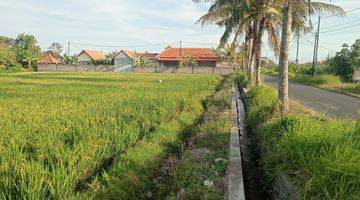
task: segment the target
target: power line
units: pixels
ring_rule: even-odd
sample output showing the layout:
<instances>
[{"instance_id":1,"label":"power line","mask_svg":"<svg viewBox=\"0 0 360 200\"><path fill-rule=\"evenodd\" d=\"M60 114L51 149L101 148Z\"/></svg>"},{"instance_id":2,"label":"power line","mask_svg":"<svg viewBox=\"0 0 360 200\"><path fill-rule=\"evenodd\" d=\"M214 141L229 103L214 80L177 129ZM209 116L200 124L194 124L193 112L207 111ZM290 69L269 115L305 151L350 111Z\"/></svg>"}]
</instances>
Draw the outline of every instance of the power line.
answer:
<instances>
[{"instance_id":1,"label":"power line","mask_svg":"<svg viewBox=\"0 0 360 200\"><path fill-rule=\"evenodd\" d=\"M161 46L163 46L169 44L169 43L158 43L143 45L131 45L127 46L117 45L104 45L94 44L90 44L82 43L72 42L72 44L75 44L83 46L99 47L108 48L129 48L144 47ZM170 43L172 44L173 44L175 43Z\"/></svg>"},{"instance_id":2,"label":"power line","mask_svg":"<svg viewBox=\"0 0 360 200\"><path fill-rule=\"evenodd\" d=\"M217 46L219 44L211 43L205 43L195 42L181 41L184 43L188 44L203 45Z\"/></svg>"},{"instance_id":3,"label":"power line","mask_svg":"<svg viewBox=\"0 0 360 200\"><path fill-rule=\"evenodd\" d=\"M347 14L354 11L360 10L360 8L356 8L345 12L344 14ZM321 18L328 18L342 15L340 14L334 14L336 15L325 16Z\"/></svg>"},{"instance_id":4,"label":"power line","mask_svg":"<svg viewBox=\"0 0 360 200\"><path fill-rule=\"evenodd\" d=\"M335 53L336 52L326 47L319 44L319 48L320 47L328 51L333 52ZM311 41L307 38L304 37L304 36L301 38L305 39L305 42L306 40L309 44L313 45L315 43Z\"/></svg>"},{"instance_id":5,"label":"power line","mask_svg":"<svg viewBox=\"0 0 360 200\"><path fill-rule=\"evenodd\" d=\"M348 25L356 23L356 24L351 26L351 27L356 26L360 25L359 24L360 19L358 19L350 22L339 24L334 25L330 26L329 26L322 28L323 30L326 29L324 30L330 29L330 31L334 29L336 26L336 29L343 29L343 27L344 25L346 29L346 25L347 27Z\"/></svg>"}]
</instances>

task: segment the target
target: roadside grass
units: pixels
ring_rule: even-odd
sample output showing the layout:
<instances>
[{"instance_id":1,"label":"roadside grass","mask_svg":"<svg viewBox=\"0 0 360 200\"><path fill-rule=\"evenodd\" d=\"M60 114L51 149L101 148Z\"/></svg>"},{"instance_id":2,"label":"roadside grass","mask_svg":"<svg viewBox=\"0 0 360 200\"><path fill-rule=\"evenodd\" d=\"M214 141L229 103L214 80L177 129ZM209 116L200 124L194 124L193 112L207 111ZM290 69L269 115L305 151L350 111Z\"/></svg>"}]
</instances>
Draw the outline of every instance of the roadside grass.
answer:
<instances>
[{"instance_id":1,"label":"roadside grass","mask_svg":"<svg viewBox=\"0 0 360 200\"><path fill-rule=\"evenodd\" d=\"M116 183L134 191L143 191L152 171L168 150L167 144L178 142L177 135L189 124L193 124L203 111L202 103L214 90L219 81L219 77L206 75L178 75L98 73L28 73L24 74L0 74L0 114L1 118L0 127L0 199L58 199L101 198L102 191L112 192L111 187L116 187ZM132 193L137 196L142 197L142 193ZM132 183L139 187L130 187ZM125 180L134 179L129 183Z\"/></svg>"},{"instance_id":2,"label":"roadside grass","mask_svg":"<svg viewBox=\"0 0 360 200\"><path fill-rule=\"evenodd\" d=\"M346 83L342 81L341 81L340 77L332 75L327 74L325 75L317 75L314 77L307 75L299 75L292 79L293 80L298 83L304 84L307 85L314 86L326 89L338 91L342 93L349 94L360 98L360 83Z\"/></svg>"},{"instance_id":3,"label":"roadside grass","mask_svg":"<svg viewBox=\"0 0 360 200\"><path fill-rule=\"evenodd\" d=\"M185 149L179 155L176 159L171 158L177 162L159 182L157 191L155 195L155 199L224 199L226 191L226 175L229 156L229 137L231 126L229 119L229 111L231 104L231 86L234 80L230 77L223 84L222 88L218 91L207 101L204 116L198 126L193 129L188 143Z\"/></svg>"},{"instance_id":4,"label":"roadside grass","mask_svg":"<svg viewBox=\"0 0 360 200\"><path fill-rule=\"evenodd\" d=\"M275 90L269 87L255 87L249 91L247 102L247 120L253 132L253 138L258 148L261 158L261 163L265 176L265 182L269 185L273 184L275 178L281 175L287 175L297 187L298 193L301 199L357 199L360 195L360 122L340 120L334 120L312 112L307 112L307 109L302 108L297 104L296 111L282 117L278 113L279 103L276 97ZM302 110L306 111L304 114Z\"/></svg>"},{"instance_id":5,"label":"roadside grass","mask_svg":"<svg viewBox=\"0 0 360 200\"><path fill-rule=\"evenodd\" d=\"M290 72L289 71L289 76L290 80L300 84L307 85L320 88L334 91L360 98L360 83L352 82L351 83L343 82L339 76L337 76L329 74L320 74L313 77L314 76L300 74L296 75L294 73ZM277 77L280 76L278 72L272 69L262 69L262 72L269 75Z\"/></svg>"}]
</instances>

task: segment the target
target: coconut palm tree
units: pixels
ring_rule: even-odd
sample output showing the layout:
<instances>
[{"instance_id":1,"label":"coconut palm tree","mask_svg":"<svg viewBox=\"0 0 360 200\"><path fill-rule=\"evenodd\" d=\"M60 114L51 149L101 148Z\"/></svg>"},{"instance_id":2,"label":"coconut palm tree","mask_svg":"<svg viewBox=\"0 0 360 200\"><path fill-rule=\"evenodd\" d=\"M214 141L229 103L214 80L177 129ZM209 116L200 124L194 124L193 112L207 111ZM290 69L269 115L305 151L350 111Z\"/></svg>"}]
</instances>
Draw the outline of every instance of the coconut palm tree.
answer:
<instances>
[{"instance_id":1,"label":"coconut palm tree","mask_svg":"<svg viewBox=\"0 0 360 200\"><path fill-rule=\"evenodd\" d=\"M282 104L281 109L281 113L284 114L288 112L289 108L288 83L288 72L289 52L289 48L292 32L293 22L297 21L300 24L305 22L309 19L311 14L320 13L327 13L340 15L344 15L345 11L341 7L333 5L328 3L320 2L315 2L308 0L278 0L278 8L281 9L282 15L282 31L280 52L279 63L279 78L278 93L278 97Z\"/></svg>"},{"instance_id":2,"label":"coconut palm tree","mask_svg":"<svg viewBox=\"0 0 360 200\"><path fill-rule=\"evenodd\" d=\"M198 20L203 26L210 23L214 23L226 28L220 41L220 46L224 45L230 38L233 34L233 38L231 44L234 45L240 37L245 36L245 46L247 50L247 70L250 84L253 84L253 72L255 67L257 74L256 83L260 84L260 62L263 32L267 30L270 47L271 45L277 55L279 49L278 38L279 16L280 12L274 6L276 5L273 0L232 0L228 1L224 0L215 0L207 13Z\"/></svg>"}]
</instances>

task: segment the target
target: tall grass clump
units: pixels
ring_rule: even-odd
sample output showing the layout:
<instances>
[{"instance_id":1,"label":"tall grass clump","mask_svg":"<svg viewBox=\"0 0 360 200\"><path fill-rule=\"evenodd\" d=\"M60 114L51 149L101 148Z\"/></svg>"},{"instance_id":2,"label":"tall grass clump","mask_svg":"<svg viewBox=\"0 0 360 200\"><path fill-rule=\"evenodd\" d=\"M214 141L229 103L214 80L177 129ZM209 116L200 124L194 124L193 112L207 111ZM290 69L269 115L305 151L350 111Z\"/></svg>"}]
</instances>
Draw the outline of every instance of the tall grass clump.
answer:
<instances>
[{"instance_id":1,"label":"tall grass clump","mask_svg":"<svg viewBox=\"0 0 360 200\"><path fill-rule=\"evenodd\" d=\"M359 127L360 122L330 119L322 116L301 114L296 116L292 115L280 116L277 110L278 104L275 92L273 89L265 87L255 87L250 90L247 101L247 120L252 130L254 140L258 148L265 181L268 185L272 185L277 177L285 175L288 176L297 189L297 192L301 199L358 199L360 195L360 131Z\"/></svg>"},{"instance_id":2,"label":"tall grass clump","mask_svg":"<svg viewBox=\"0 0 360 200\"><path fill-rule=\"evenodd\" d=\"M248 98L247 105L247 121L248 125L254 128L255 127L259 124L263 123L274 117L274 115L277 115L277 112L280 104L277 98L275 90L269 87L265 87L261 86L262 87L253 87L249 92L247 95L247 100Z\"/></svg>"}]
</instances>

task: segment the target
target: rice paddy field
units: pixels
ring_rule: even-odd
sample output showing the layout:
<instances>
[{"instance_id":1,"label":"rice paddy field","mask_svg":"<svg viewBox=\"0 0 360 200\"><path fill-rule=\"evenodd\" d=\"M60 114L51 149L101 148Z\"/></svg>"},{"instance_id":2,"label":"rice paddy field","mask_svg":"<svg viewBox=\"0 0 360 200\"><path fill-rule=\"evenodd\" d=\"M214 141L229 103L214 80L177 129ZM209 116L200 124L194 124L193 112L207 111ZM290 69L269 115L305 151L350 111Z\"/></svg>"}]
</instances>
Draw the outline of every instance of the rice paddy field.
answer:
<instances>
[{"instance_id":1,"label":"rice paddy field","mask_svg":"<svg viewBox=\"0 0 360 200\"><path fill-rule=\"evenodd\" d=\"M203 101L212 94L220 80L218 76L206 75L179 75L88 73L22 73L20 74L0 74L0 199L82 199L108 197L132 198L137 192L147 190L147 180L151 178L152 173L171 146L180 142L180 133L198 119L203 111Z\"/></svg>"}]
</instances>

